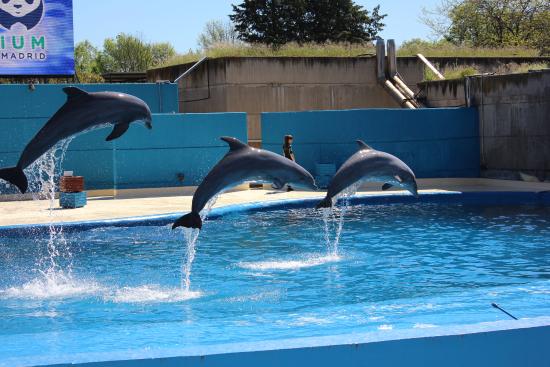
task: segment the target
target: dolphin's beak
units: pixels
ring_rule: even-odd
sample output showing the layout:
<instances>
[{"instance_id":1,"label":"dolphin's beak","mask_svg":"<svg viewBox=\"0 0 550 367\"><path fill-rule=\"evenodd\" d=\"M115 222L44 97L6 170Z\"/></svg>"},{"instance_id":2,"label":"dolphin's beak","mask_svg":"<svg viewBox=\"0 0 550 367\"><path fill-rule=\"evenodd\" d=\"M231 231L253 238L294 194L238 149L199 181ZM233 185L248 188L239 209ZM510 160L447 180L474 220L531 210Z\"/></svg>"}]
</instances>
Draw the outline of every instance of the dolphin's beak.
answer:
<instances>
[{"instance_id":1,"label":"dolphin's beak","mask_svg":"<svg viewBox=\"0 0 550 367\"><path fill-rule=\"evenodd\" d=\"M419 198L420 194L419 196L418 190L416 184L411 192L415 198Z\"/></svg>"},{"instance_id":2,"label":"dolphin's beak","mask_svg":"<svg viewBox=\"0 0 550 367\"><path fill-rule=\"evenodd\" d=\"M149 130L152 129L152 120L150 117L145 120L145 125Z\"/></svg>"}]
</instances>

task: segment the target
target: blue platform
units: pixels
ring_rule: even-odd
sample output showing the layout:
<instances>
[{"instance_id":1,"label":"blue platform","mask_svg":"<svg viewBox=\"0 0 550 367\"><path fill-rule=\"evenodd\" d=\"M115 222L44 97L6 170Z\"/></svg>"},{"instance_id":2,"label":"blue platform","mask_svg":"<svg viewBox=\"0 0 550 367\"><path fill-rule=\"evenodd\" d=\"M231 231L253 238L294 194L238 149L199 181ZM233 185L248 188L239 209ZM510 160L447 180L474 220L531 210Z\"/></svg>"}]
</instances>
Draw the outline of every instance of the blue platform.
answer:
<instances>
[{"instance_id":1,"label":"blue platform","mask_svg":"<svg viewBox=\"0 0 550 367\"><path fill-rule=\"evenodd\" d=\"M73 193L69 193L61 192L59 198L60 205L62 208L69 209L79 208L84 207L87 203L87 194L84 190L83 192Z\"/></svg>"}]
</instances>

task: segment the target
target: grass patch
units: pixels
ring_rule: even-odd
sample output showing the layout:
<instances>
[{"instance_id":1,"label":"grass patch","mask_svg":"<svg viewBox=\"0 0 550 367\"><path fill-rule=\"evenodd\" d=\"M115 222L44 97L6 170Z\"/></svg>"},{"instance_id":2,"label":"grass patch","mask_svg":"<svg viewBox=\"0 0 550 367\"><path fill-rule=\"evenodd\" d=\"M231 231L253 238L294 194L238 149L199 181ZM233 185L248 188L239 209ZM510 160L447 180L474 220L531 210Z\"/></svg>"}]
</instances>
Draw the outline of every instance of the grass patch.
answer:
<instances>
[{"instance_id":1,"label":"grass patch","mask_svg":"<svg viewBox=\"0 0 550 367\"><path fill-rule=\"evenodd\" d=\"M205 51L199 52L190 51L186 54L178 55L170 59L160 67L182 64L198 61L201 57L206 56L210 58L233 57L353 57L371 55L375 55L375 47L371 44L309 44L299 45L294 43L290 43L275 49L267 46L261 45L229 44L217 44Z\"/></svg>"},{"instance_id":2,"label":"grass patch","mask_svg":"<svg viewBox=\"0 0 550 367\"><path fill-rule=\"evenodd\" d=\"M542 62L543 63L534 63L528 64L530 63L524 63L520 64L515 68L511 71L514 73L526 73L530 71L549 69L550 69L550 63L546 63Z\"/></svg>"},{"instance_id":3,"label":"grass patch","mask_svg":"<svg viewBox=\"0 0 550 367\"><path fill-rule=\"evenodd\" d=\"M402 44L397 51L397 56L415 56L420 53L427 57L535 57L539 56L539 50L522 47L502 47L496 48L480 47L458 46L444 40L432 42L418 39L413 39Z\"/></svg>"}]
</instances>

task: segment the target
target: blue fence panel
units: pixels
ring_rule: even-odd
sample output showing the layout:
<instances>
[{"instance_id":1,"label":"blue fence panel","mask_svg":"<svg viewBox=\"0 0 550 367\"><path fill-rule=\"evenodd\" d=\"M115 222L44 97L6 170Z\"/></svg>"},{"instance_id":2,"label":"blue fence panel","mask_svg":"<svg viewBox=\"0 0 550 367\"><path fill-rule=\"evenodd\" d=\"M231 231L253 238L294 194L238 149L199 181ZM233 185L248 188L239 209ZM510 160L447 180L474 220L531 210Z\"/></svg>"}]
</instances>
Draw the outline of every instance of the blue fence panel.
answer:
<instances>
[{"instance_id":1,"label":"blue fence panel","mask_svg":"<svg viewBox=\"0 0 550 367\"><path fill-rule=\"evenodd\" d=\"M420 178L447 177L479 177L480 162L479 153L479 129L476 109L468 108L444 108L440 109L377 109L268 113L262 113L262 144L265 149L281 153L284 135L289 134L294 135L294 149L298 162L313 173L316 163L333 163L338 167L352 154L357 151L356 139L360 139L377 149L394 154L408 164Z\"/></svg>"},{"instance_id":2,"label":"blue fence panel","mask_svg":"<svg viewBox=\"0 0 550 367\"><path fill-rule=\"evenodd\" d=\"M153 130L134 128L116 142L115 157L117 174L116 179L117 188L153 187L169 187L182 185L178 180L178 174L184 175L184 185L198 185L209 171L223 156L228 150L227 144L219 139L221 136L228 135L247 141L246 113L214 113L212 114L176 114L154 115Z\"/></svg>"},{"instance_id":3,"label":"blue fence panel","mask_svg":"<svg viewBox=\"0 0 550 367\"><path fill-rule=\"evenodd\" d=\"M0 119L19 119L38 118L47 120L64 104L67 98L62 89L68 85L61 84L41 85L36 85L34 91L25 85L8 84L0 86ZM127 93L137 96L146 102L153 113L173 113L178 112L178 88L176 84L162 84L142 83L140 84L70 84L89 92L110 91Z\"/></svg>"},{"instance_id":4,"label":"blue fence panel","mask_svg":"<svg viewBox=\"0 0 550 367\"><path fill-rule=\"evenodd\" d=\"M113 142L106 142L105 138L111 133L112 127L103 128L79 135L70 144L62 165L62 170L70 170L85 177L87 190L114 188L147 188L197 185L208 172L228 150L226 143L219 140L219 136L230 135L247 142L246 113L215 113L213 114L153 114L153 130L148 130L141 123L132 124L127 133ZM21 120L11 119L0 119L2 130L0 137L0 167L12 166L16 164L22 151L28 142L44 124L43 120L35 118ZM0 186L0 193L11 193L16 191ZM185 178L182 184L178 179L177 174L183 174Z\"/></svg>"}]
</instances>

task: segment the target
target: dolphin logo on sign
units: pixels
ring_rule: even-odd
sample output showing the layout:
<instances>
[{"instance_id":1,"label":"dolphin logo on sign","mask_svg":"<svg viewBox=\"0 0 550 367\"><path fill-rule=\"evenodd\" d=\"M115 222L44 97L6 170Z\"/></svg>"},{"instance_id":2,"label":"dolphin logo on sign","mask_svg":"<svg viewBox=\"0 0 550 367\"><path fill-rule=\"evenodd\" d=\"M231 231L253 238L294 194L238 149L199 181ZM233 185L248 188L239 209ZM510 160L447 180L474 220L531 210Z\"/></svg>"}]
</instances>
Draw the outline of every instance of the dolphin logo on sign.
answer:
<instances>
[{"instance_id":1,"label":"dolphin logo on sign","mask_svg":"<svg viewBox=\"0 0 550 367\"><path fill-rule=\"evenodd\" d=\"M0 27L10 30L13 25L19 23L25 26L27 30L31 30L39 24L44 14L44 0L0 0Z\"/></svg>"}]
</instances>

